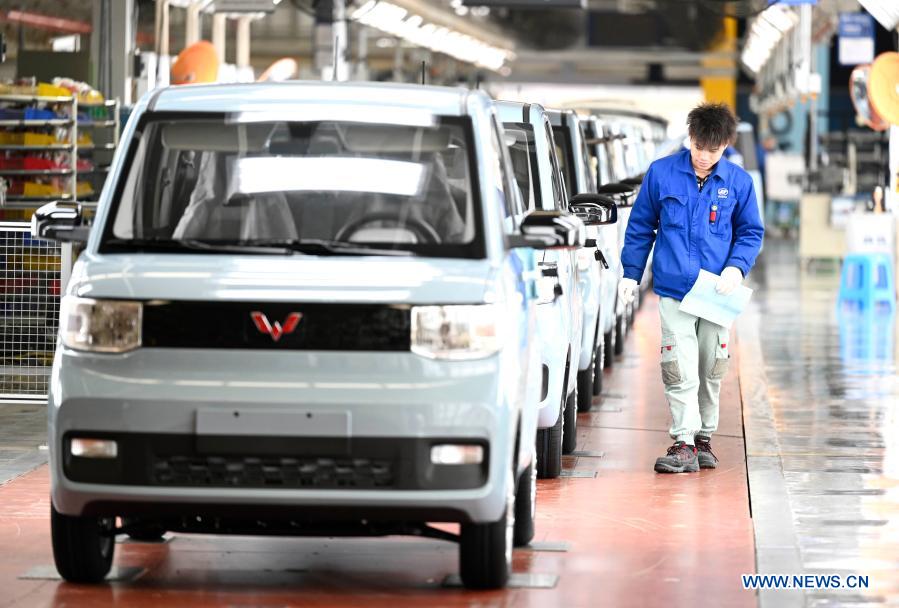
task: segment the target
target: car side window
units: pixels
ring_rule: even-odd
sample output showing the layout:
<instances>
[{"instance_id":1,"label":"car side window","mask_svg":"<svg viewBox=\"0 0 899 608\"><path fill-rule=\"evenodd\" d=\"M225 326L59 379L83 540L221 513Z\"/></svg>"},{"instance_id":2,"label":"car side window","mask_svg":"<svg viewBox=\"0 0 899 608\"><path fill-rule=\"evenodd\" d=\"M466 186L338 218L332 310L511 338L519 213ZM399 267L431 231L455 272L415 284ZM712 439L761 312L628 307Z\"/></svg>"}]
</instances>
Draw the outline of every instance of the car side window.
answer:
<instances>
[{"instance_id":1,"label":"car side window","mask_svg":"<svg viewBox=\"0 0 899 608\"><path fill-rule=\"evenodd\" d=\"M551 181L554 199L557 203L556 205L559 210L568 211L567 193L560 168L558 159L555 152L556 148L552 131L548 123L545 123L546 137L547 137L549 158L552 169L552 177Z\"/></svg>"},{"instance_id":2,"label":"car side window","mask_svg":"<svg viewBox=\"0 0 899 608\"><path fill-rule=\"evenodd\" d=\"M584 128L583 123L579 123L580 143L580 153L582 157L583 165L586 171L587 192L595 192L596 190L595 175L593 170L593 165L591 161L591 157L588 151L586 143L586 134Z\"/></svg>"},{"instance_id":3,"label":"car side window","mask_svg":"<svg viewBox=\"0 0 899 608\"><path fill-rule=\"evenodd\" d=\"M517 198L515 193L512 189L508 167L510 162L508 158L508 153L504 145L497 122L493 121L491 142L494 152L493 157L496 164L494 174L494 179L499 181L494 183L494 187L501 192L503 200L503 207L504 217L513 219L511 223L514 225L514 218L521 204L520 194Z\"/></svg>"}]
</instances>

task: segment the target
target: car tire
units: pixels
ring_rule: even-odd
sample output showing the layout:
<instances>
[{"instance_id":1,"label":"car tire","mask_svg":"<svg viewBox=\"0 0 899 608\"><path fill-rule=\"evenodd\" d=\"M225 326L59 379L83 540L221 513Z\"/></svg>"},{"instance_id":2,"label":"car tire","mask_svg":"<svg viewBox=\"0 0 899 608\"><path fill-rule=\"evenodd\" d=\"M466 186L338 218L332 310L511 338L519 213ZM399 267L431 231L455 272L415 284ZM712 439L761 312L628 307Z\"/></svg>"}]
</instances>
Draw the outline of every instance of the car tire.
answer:
<instances>
[{"instance_id":1,"label":"car tire","mask_svg":"<svg viewBox=\"0 0 899 608\"><path fill-rule=\"evenodd\" d=\"M593 386L595 377L596 361L595 353L591 364L586 370L578 371L577 378L577 402L576 407L579 412L586 412L590 410L594 394L594 390Z\"/></svg>"},{"instance_id":2,"label":"car tire","mask_svg":"<svg viewBox=\"0 0 899 608\"><path fill-rule=\"evenodd\" d=\"M538 429L536 440L537 466L537 475L539 479L550 479L557 478L561 472L561 464L564 417L561 406L558 418L554 426L546 429Z\"/></svg>"},{"instance_id":3,"label":"car tire","mask_svg":"<svg viewBox=\"0 0 899 608\"><path fill-rule=\"evenodd\" d=\"M618 356L622 355L624 351L625 340L627 332L627 325L625 315L616 316L616 320L614 332L615 332L615 339L614 354Z\"/></svg>"},{"instance_id":4,"label":"car tire","mask_svg":"<svg viewBox=\"0 0 899 608\"><path fill-rule=\"evenodd\" d=\"M76 583L97 583L102 581L110 571L115 549L115 541L113 531L115 523L114 518L105 518L70 516L58 513L51 503L51 535L54 560L58 572L66 581Z\"/></svg>"},{"instance_id":5,"label":"car tire","mask_svg":"<svg viewBox=\"0 0 899 608\"><path fill-rule=\"evenodd\" d=\"M613 367L616 348L615 334L615 328L613 327L610 331L604 334L604 368L608 369Z\"/></svg>"},{"instance_id":6,"label":"car tire","mask_svg":"<svg viewBox=\"0 0 899 608\"><path fill-rule=\"evenodd\" d=\"M535 535L536 493L537 484L536 457L532 457L532 463L521 473L516 491L515 504L515 519L513 541L514 547L520 547L528 545Z\"/></svg>"},{"instance_id":7,"label":"car tire","mask_svg":"<svg viewBox=\"0 0 899 608\"><path fill-rule=\"evenodd\" d=\"M605 367L605 355L606 349L604 338L602 343L597 342L596 349L596 360L593 367L594 368L593 395L597 396L601 395L603 387L603 370Z\"/></svg>"},{"instance_id":8,"label":"car tire","mask_svg":"<svg viewBox=\"0 0 899 608\"><path fill-rule=\"evenodd\" d=\"M569 395L565 405L563 430L562 439L562 454L570 454L576 449L577 441L577 426L578 402L577 389Z\"/></svg>"},{"instance_id":9,"label":"car tire","mask_svg":"<svg viewBox=\"0 0 899 608\"><path fill-rule=\"evenodd\" d=\"M469 589L483 590L504 588L507 584L511 573L511 561L515 524L515 495L513 478L508 479L509 489L504 512L498 522L462 524L459 539L459 553L460 577L464 586Z\"/></svg>"},{"instance_id":10,"label":"car tire","mask_svg":"<svg viewBox=\"0 0 899 608\"><path fill-rule=\"evenodd\" d=\"M628 327L632 327L634 321L637 304L636 301L632 301L627 307L627 319Z\"/></svg>"}]
</instances>

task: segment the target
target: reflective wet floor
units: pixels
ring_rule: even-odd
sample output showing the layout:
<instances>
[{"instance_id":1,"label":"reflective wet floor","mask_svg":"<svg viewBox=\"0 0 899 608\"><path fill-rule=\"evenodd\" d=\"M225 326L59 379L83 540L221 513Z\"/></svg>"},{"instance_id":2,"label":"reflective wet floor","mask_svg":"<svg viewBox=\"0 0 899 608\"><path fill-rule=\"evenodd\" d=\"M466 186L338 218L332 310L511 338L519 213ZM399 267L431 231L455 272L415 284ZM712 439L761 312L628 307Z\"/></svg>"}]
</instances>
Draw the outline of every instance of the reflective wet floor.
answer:
<instances>
[{"instance_id":1,"label":"reflective wet floor","mask_svg":"<svg viewBox=\"0 0 899 608\"><path fill-rule=\"evenodd\" d=\"M843 582L850 574L868 577L868 589L808 590L800 603L793 592L768 593L763 596L787 605L824 606L899 605L899 405L896 369L896 326L893 311L865 307L852 303L838 303L840 268L838 264L817 260L804 269L798 266L795 242L768 239L762 259L751 277L758 288L754 296L767 392L792 520L779 528L779 534L793 534L793 539L781 538L783 546L794 544L804 573L840 575ZM760 561L760 571L777 572L776 559L766 569Z\"/></svg>"}]
</instances>

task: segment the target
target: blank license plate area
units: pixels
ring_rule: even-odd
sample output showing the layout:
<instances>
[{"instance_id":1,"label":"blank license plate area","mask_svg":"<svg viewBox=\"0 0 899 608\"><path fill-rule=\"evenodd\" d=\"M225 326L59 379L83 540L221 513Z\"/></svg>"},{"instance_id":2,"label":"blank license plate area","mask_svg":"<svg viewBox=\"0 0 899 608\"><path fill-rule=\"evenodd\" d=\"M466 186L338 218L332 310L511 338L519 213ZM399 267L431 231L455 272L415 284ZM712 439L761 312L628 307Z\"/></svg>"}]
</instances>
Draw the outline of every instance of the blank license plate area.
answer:
<instances>
[{"instance_id":1,"label":"blank license plate area","mask_svg":"<svg viewBox=\"0 0 899 608\"><path fill-rule=\"evenodd\" d=\"M196 423L196 435L241 436L271 436L290 437L294 436L315 437L349 437L351 432L350 426L351 418L349 412L336 412L297 410L222 408L202 408L197 410Z\"/></svg>"}]
</instances>

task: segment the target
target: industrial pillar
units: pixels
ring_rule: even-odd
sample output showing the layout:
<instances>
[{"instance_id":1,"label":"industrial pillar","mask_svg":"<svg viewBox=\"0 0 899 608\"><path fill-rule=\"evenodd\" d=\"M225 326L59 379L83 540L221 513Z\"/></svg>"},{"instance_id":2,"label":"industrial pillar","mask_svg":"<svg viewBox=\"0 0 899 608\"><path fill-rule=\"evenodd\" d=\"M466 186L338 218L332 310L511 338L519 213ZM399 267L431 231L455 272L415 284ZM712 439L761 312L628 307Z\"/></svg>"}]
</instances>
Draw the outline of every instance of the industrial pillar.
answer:
<instances>
[{"instance_id":1,"label":"industrial pillar","mask_svg":"<svg viewBox=\"0 0 899 608\"><path fill-rule=\"evenodd\" d=\"M94 0L92 7L93 34L91 44L91 61L97 84L102 93L109 98L119 98L124 105L132 104L132 74L134 39L133 19L134 15L134 0Z\"/></svg>"},{"instance_id":2,"label":"industrial pillar","mask_svg":"<svg viewBox=\"0 0 899 608\"><path fill-rule=\"evenodd\" d=\"M346 9L345 0L320 0L316 6L314 33L314 68L320 75L322 79L328 81L332 80L343 81L348 79Z\"/></svg>"},{"instance_id":3,"label":"industrial pillar","mask_svg":"<svg viewBox=\"0 0 899 608\"><path fill-rule=\"evenodd\" d=\"M704 76L700 78L700 82L706 102L726 103L732 110L736 111L736 88L737 68L735 59L737 48L737 20L731 17L724 17L721 32L708 50L709 54L701 60L701 68L709 70L726 70L730 74L726 76ZM727 54L727 57L716 57L711 55L716 54Z\"/></svg>"},{"instance_id":4,"label":"industrial pillar","mask_svg":"<svg viewBox=\"0 0 899 608\"><path fill-rule=\"evenodd\" d=\"M185 36L185 48L197 42L201 39L201 31L200 12L201 4L198 2L194 2L187 7L186 13Z\"/></svg>"},{"instance_id":5,"label":"industrial pillar","mask_svg":"<svg viewBox=\"0 0 899 608\"><path fill-rule=\"evenodd\" d=\"M213 17L212 38L212 42L216 50L220 65L225 63L226 47L226 42L227 20L225 14L215 14Z\"/></svg>"},{"instance_id":6,"label":"industrial pillar","mask_svg":"<svg viewBox=\"0 0 899 608\"><path fill-rule=\"evenodd\" d=\"M246 67L250 65L250 31L251 17L245 16L237 18L236 54L236 64L238 68Z\"/></svg>"},{"instance_id":7,"label":"industrial pillar","mask_svg":"<svg viewBox=\"0 0 899 608\"><path fill-rule=\"evenodd\" d=\"M155 4L155 51L158 56L167 56L170 54L169 47L169 0L157 0Z\"/></svg>"}]
</instances>

